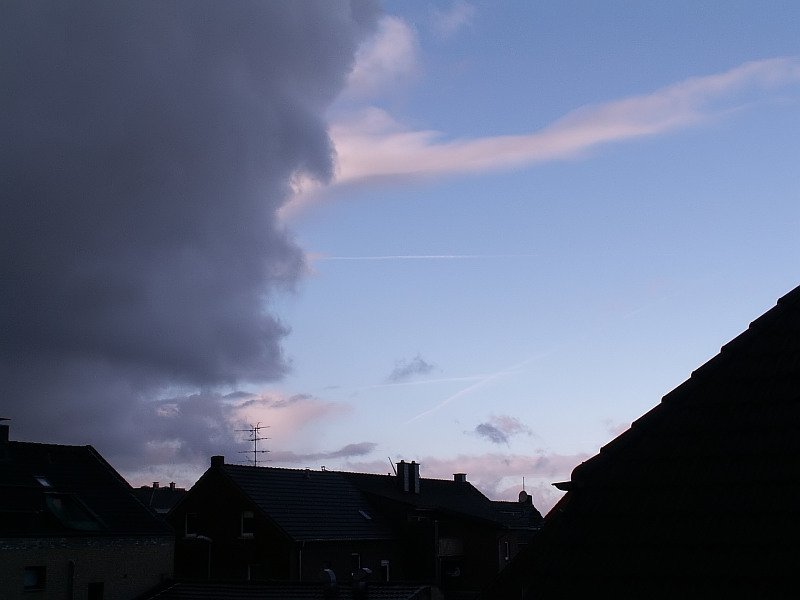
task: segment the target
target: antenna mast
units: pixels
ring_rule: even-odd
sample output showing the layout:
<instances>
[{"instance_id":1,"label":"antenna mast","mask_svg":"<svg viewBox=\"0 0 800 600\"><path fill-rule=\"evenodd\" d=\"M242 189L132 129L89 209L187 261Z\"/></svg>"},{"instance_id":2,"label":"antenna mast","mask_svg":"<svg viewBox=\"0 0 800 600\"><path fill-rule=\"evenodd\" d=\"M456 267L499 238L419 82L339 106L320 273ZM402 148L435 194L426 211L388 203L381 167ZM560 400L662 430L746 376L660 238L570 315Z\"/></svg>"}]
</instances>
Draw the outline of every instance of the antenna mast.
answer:
<instances>
[{"instance_id":1,"label":"antenna mast","mask_svg":"<svg viewBox=\"0 0 800 600\"><path fill-rule=\"evenodd\" d=\"M258 441L267 440L271 438L260 436L260 430L263 429L269 428L269 426L261 426L261 422L259 422L255 425L251 425L249 429L235 430L242 432L248 432L250 436L247 441L253 442L253 446L252 450L243 451L239 451L239 453L248 454L252 453L252 466L259 466L258 455L268 453L270 450L258 450Z\"/></svg>"}]
</instances>

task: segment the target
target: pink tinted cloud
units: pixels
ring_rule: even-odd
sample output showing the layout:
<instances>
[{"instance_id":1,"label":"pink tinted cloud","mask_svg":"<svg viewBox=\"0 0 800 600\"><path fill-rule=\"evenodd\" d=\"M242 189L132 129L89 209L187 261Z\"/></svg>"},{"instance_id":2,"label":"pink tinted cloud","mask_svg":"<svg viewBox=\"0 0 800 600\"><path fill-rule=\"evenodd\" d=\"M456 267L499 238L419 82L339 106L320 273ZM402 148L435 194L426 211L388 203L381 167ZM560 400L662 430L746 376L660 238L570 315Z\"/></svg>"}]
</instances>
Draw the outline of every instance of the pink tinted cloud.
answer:
<instances>
[{"instance_id":1,"label":"pink tinted cloud","mask_svg":"<svg viewBox=\"0 0 800 600\"><path fill-rule=\"evenodd\" d=\"M443 140L444 133L434 130L416 130L405 127L384 110L374 107L365 108L357 117L331 124L330 134L335 147L337 163L333 185L352 184L378 179L397 180L526 167L549 161L575 158L604 144L667 133L722 117L742 108L774 100L777 93L797 93L789 87L800 83L800 59L793 57L779 57L745 63L722 73L690 78L646 94L579 108L541 130L535 132L470 139ZM321 185L299 175L295 187L295 196L282 210L284 216L316 199Z\"/></svg>"}]
</instances>

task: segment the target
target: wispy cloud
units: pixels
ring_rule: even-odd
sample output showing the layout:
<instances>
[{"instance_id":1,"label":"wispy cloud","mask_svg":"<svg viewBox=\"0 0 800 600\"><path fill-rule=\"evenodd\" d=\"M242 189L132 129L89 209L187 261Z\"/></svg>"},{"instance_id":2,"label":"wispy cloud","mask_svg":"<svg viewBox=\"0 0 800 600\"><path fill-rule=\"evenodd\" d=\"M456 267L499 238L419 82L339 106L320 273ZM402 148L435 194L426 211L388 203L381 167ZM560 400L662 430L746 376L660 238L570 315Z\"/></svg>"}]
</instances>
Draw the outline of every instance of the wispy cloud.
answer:
<instances>
[{"instance_id":1,"label":"wispy cloud","mask_svg":"<svg viewBox=\"0 0 800 600\"><path fill-rule=\"evenodd\" d=\"M526 167L550 161L572 159L605 144L668 133L723 117L742 108L774 101L776 93L789 94L796 100L800 81L800 58L780 57L745 63L722 73L690 78L646 94L579 108L541 130L524 134L448 140L443 132L407 128L382 109L371 106L354 117L331 124L330 133L338 156L334 185L353 184L381 178L396 180ZM283 216L314 199L320 185L305 180L298 183L296 196L283 212Z\"/></svg>"},{"instance_id":2,"label":"wispy cloud","mask_svg":"<svg viewBox=\"0 0 800 600\"><path fill-rule=\"evenodd\" d=\"M360 442L349 444L335 451L311 453L297 453L290 451L279 451L270 453L270 459L273 464L277 463L290 464L307 463L311 461L329 460L356 457L362 457L371 453L378 444L371 442Z\"/></svg>"},{"instance_id":3,"label":"wispy cloud","mask_svg":"<svg viewBox=\"0 0 800 600\"><path fill-rule=\"evenodd\" d=\"M433 25L437 32L444 37L450 37L471 23L475 16L476 12L475 6L470 3L463 0L457 0L446 8L442 8L436 7L432 9Z\"/></svg>"},{"instance_id":4,"label":"wispy cloud","mask_svg":"<svg viewBox=\"0 0 800 600\"><path fill-rule=\"evenodd\" d=\"M435 365L426 361L419 354L409 360L404 359L396 362L395 366L391 373L387 376L386 381L392 383L404 382L413 377L420 375L425 375L435 370Z\"/></svg>"},{"instance_id":5,"label":"wispy cloud","mask_svg":"<svg viewBox=\"0 0 800 600\"><path fill-rule=\"evenodd\" d=\"M502 378L516 373L525 366L550 354L555 350L548 351L536 354L520 362L503 369L482 376L474 383L449 396L432 407L419 413L407 421L406 424L411 423L427 416L439 410L445 406Z\"/></svg>"}]
</instances>

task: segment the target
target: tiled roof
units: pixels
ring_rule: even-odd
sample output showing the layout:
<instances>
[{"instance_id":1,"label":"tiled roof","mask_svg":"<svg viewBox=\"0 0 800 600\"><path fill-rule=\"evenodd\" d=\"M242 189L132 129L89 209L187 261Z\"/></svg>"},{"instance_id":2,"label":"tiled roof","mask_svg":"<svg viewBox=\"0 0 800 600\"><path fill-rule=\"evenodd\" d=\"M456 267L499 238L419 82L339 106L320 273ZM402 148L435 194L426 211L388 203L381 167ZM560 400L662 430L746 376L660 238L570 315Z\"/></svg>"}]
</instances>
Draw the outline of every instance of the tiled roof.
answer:
<instances>
[{"instance_id":1,"label":"tiled roof","mask_svg":"<svg viewBox=\"0 0 800 600\"><path fill-rule=\"evenodd\" d=\"M632 424L631 428L573 471L568 492L546 518L542 532L516 566L538 597L576 597L580 594L651 597L723 596L777 597L788 582L795 586L800 558L797 548L800 537L800 288L796 288L693 374L690 379L665 396L660 404Z\"/></svg>"},{"instance_id":2,"label":"tiled roof","mask_svg":"<svg viewBox=\"0 0 800 600\"><path fill-rule=\"evenodd\" d=\"M11 441L5 442L0 457L0 536L141 535L171 535L171 529L137 500L127 482L90 446L72 446Z\"/></svg>"},{"instance_id":3,"label":"tiled roof","mask_svg":"<svg viewBox=\"0 0 800 600\"><path fill-rule=\"evenodd\" d=\"M459 482L427 478L420 478L419 494L400 490L396 476L372 474L343 472L342 474L358 488L368 494L411 506L418 509L448 512L480 520L496 522L497 518L492 502L478 490L468 482Z\"/></svg>"},{"instance_id":4,"label":"tiled roof","mask_svg":"<svg viewBox=\"0 0 800 600\"><path fill-rule=\"evenodd\" d=\"M391 539L392 535L388 523L372 506L368 500L342 473L331 471L321 471L230 465L221 466L223 473L276 524L289 536L295 540L380 539Z\"/></svg>"},{"instance_id":5,"label":"tiled roof","mask_svg":"<svg viewBox=\"0 0 800 600\"><path fill-rule=\"evenodd\" d=\"M510 528L525 528L538 527L542 524L543 518L537 509L529 502L492 501L495 517L497 521Z\"/></svg>"},{"instance_id":6,"label":"tiled roof","mask_svg":"<svg viewBox=\"0 0 800 600\"><path fill-rule=\"evenodd\" d=\"M243 583L210 582L180 582L171 584L164 589L142 600L321 600L332 597L338 600L352 600L357 597L347 583L340 585L335 595L326 596L321 583L305 582ZM366 598L370 600L430 600L431 596L430 587L410 584L370 584Z\"/></svg>"}]
</instances>

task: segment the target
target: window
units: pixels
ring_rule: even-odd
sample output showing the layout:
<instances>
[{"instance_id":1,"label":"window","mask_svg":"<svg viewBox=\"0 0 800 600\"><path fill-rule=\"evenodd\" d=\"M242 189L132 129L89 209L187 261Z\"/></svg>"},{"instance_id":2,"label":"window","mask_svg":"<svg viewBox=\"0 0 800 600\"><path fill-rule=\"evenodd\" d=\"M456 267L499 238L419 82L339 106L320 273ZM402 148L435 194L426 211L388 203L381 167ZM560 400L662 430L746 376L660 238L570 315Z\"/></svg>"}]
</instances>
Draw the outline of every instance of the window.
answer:
<instances>
[{"instance_id":1,"label":"window","mask_svg":"<svg viewBox=\"0 0 800 600\"><path fill-rule=\"evenodd\" d=\"M52 487L52 485L46 477L39 475L34 476L34 477L39 484L44 487L48 488Z\"/></svg>"},{"instance_id":2,"label":"window","mask_svg":"<svg viewBox=\"0 0 800 600\"><path fill-rule=\"evenodd\" d=\"M373 520L371 515L368 511L361 509L358 510L359 514L366 520L369 521Z\"/></svg>"},{"instance_id":3,"label":"window","mask_svg":"<svg viewBox=\"0 0 800 600\"><path fill-rule=\"evenodd\" d=\"M200 513L186 513L185 518L185 535L190 536L195 536L199 534L200 526Z\"/></svg>"},{"instance_id":4,"label":"window","mask_svg":"<svg viewBox=\"0 0 800 600\"><path fill-rule=\"evenodd\" d=\"M241 516L241 537L248 538L254 537L255 529L255 520L253 511L242 511Z\"/></svg>"},{"instance_id":5,"label":"window","mask_svg":"<svg viewBox=\"0 0 800 600\"><path fill-rule=\"evenodd\" d=\"M46 581L46 570L45 566L28 566L24 568L23 587L24 591L31 591L44 590Z\"/></svg>"},{"instance_id":6,"label":"window","mask_svg":"<svg viewBox=\"0 0 800 600\"><path fill-rule=\"evenodd\" d=\"M90 582L88 585L88 593L87 600L103 600L104 596L104 582Z\"/></svg>"},{"instance_id":7,"label":"window","mask_svg":"<svg viewBox=\"0 0 800 600\"><path fill-rule=\"evenodd\" d=\"M351 553L351 572L354 573L358 571L361 567L361 557L359 553Z\"/></svg>"},{"instance_id":8,"label":"window","mask_svg":"<svg viewBox=\"0 0 800 600\"><path fill-rule=\"evenodd\" d=\"M45 502L46 506L52 515L56 517L63 525L71 529L78 530L93 531L102 529L103 525L93 512L74 495L70 494L65 494L47 493L45 497Z\"/></svg>"},{"instance_id":9,"label":"window","mask_svg":"<svg viewBox=\"0 0 800 600\"><path fill-rule=\"evenodd\" d=\"M510 559L510 545L508 541L504 541L504 557L505 561L509 561Z\"/></svg>"}]
</instances>

